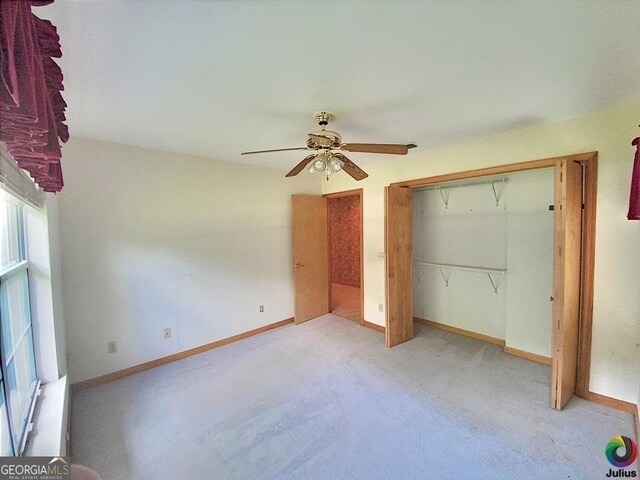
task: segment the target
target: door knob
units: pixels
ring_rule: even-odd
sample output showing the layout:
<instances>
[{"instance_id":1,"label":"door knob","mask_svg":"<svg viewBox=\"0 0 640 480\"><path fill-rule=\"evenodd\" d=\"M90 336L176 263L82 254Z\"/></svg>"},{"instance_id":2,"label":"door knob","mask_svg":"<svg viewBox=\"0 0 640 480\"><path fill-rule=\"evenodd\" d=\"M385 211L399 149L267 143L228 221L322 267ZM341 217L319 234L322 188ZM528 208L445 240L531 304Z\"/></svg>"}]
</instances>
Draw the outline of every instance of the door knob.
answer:
<instances>
[{"instance_id":1,"label":"door knob","mask_svg":"<svg viewBox=\"0 0 640 480\"><path fill-rule=\"evenodd\" d=\"M294 270L295 269L298 269L304 267L304 265L297 263L293 265Z\"/></svg>"}]
</instances>

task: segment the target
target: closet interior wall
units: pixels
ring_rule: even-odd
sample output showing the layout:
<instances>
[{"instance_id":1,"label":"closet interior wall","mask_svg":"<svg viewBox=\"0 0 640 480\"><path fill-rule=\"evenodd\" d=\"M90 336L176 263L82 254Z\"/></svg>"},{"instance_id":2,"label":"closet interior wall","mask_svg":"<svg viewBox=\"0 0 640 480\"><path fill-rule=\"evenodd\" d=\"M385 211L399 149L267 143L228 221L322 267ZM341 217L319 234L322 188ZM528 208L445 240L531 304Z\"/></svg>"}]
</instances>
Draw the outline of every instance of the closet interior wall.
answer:
<instances>
[{"instance_id":1,"label":"closet interior wall","mask_svg":"<svg viewBox=\"0 0 640 480\"><path fill-rule=\"evenodd\" d=\"M506 347L545 357L551 357L551 335L552 313L550 301L553 275L553 212L548 209L554 202L554 169L542 169L468 181L414 188L413 233L413 283L414 315L420 318L502 340Z\"/></svg>"}]
</instances>

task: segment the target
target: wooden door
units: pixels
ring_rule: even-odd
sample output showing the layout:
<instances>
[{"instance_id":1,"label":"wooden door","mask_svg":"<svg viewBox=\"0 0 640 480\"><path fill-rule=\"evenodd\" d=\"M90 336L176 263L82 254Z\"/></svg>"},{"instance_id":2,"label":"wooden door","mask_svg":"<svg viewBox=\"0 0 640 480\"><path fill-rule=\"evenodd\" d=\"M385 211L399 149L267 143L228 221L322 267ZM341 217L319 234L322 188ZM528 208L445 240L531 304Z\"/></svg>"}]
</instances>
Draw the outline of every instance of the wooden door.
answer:
<instances>
[{"instance_id":1,"label":"wooden door","mask_svg":"<svg viewBox=\"0 0 640 480\"><path fill-rule=\"evenodd\" d=\"M329 312L329 280L328 257L327 212L327 201L324 197L305 195L292 195L293 253L293 263L295 298L294 303L294 323L301 323Z\"/></svg>"},{"instance_id":2,"label":"wooden door","mask_svg":"<svg viewBox=\"0 0 640 480\"><path fill-rule=\"evenodd\" d=\"M385 202L386 206L385 215L386 279L387 304L386 315L386 344L388 348L407 341L413 338L412 268L412 191L408 188L390 186L385 189Z\"/></svg>"},{"instance_id":3,"label":"wooden door","mask_svg":"<svg viewBox=\"0 0 640 480\"><path fill-rule=\"evenodd\" d=\"M582 164L569 160L561 160L556 167L555 179L554 234L553 324L552 376L551 395L551 407L559 410L563 408L574 393L576 388L580 310L580 296L582 225L583 179Z\"/></svg>"}]
</instances>

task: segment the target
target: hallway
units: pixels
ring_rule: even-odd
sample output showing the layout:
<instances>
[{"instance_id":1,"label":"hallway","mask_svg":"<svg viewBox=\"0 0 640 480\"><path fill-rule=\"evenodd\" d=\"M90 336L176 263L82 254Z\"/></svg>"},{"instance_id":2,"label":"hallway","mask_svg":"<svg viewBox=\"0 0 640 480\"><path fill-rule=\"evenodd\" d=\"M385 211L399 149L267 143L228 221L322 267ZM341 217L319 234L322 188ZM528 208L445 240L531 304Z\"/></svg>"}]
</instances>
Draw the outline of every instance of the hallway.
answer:
<instances>
[{"instance_id":1,"label":"hallway","mask_svg":"<svg viewBox=\"0 0 640 480\"><path fill-rule=\"evenodd\" d=\"M362 318L361 307L361 289L359 287L332 282L331 287L331 313L340 317L355 321L360 322Z\"/></svg>"}]
</instances>

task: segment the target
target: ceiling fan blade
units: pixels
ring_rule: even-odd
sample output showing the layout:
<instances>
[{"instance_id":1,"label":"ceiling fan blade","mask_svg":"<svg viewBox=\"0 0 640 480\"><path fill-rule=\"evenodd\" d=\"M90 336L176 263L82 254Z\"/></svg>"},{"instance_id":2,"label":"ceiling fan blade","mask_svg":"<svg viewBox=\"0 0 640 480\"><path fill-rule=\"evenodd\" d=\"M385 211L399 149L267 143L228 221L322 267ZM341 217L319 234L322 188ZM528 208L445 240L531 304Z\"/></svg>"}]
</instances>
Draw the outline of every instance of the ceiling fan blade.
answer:
<instances>
[{"instance_id":1,"label":"ceiling fan blade","mask_svg":"<svg viewBox=\"0 0 640 480\"><path fill-rule=\"evenodd\" d=\"M374 153L379 154L387 154L404 155L408 153L408 149L417 147L413 144L381 144L359 143L346 143L341 145L340 149L350 152Z\"/></svg>"},{"instance_id":2,"label":"ceiling fan blade","mask_svg":"<svg viewBox=\"0 0 640 480\"><path fill-rule=\"evenodd\" d=\"M298 174L315 158L316 154L313 154L306 157L297 165L289 172L285 175L286 177L290 177L294 176Z\"/></svg>"},{"instance_id":3,"label":"ceiling fan blade","mask_svg":"<svg viewBox=\"0 0 640 480\"><path fill-rule=\"evenodd\" d=\"M291 148L277 149L268 150L252 151L246 152L242 152L241 155L257 154L264 153L277 152L286 151L307 150L311 150L307 147L295 147Z\"/></svg>"},{"instance_id":4,"label":"ceiling fan blade","mask_svg":"<svg viewBox=\"0 0 640 480\"><path fill-rule=\"evenodd\" d=\"M344 155L339 153L334 153L334 156L344 162L342 169L353 178L357 181L362 180L368 177L368 174L365 172L348 158Z\"/></svg>"}]
</instances>

